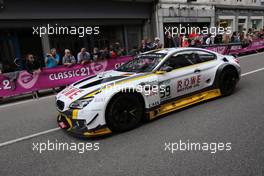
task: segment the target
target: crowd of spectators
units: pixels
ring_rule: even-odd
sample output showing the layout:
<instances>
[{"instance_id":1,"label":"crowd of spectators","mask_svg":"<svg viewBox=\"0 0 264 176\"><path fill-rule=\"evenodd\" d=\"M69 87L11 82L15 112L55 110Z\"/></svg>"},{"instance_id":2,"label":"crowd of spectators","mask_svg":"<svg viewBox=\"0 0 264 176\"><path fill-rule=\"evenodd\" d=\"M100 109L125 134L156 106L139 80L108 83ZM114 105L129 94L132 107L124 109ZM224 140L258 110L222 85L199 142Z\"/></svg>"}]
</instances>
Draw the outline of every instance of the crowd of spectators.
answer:
<instances>
[{"instance_id":1,"label":"crowd of spectators","mask_svg":"<svg viewBox=\"0 0 264 176\"><path fill-rule=\"evenodd\" d=\"M194 29L190 34L181 35L179 33L178 35L172 36L170 34L166 35L165 40L165 47L169 48L174 47L192 47L204 45L224 44L235 43L241 43L243 47L245 47L249 45L253 40L260 38L264 39L264 26L262 30L257 31L251 28L249 28L247 32L245 28L244 30L240 32L234 32L230 34L226 31L222 34L211 35L211 34L206 35L200 34L196 34Z\"/></svg>"},{"instance_id":2,"label":"crowd of spectators","mask_svg":"<svg viewBox=\"0 0 264 176\"><path fill-rule=\"evenodd\" d=\"M44 67L49 68L53 68L58 66L59 65L63 65L67 67L69 67L75 64L85 64L96 61L107 59L112 59L120 56L127 55L125 49L121 47L119 42L115 42L111 47L106 47L102 49L98 49L97 47L93 48L92 52L91 53L86 50L86 48L81 48L76 57L73 55L70 49L65 49L63 55L60 55L57 49L56 48L52 48L49 53L47 53L44 60L37 58L31 53L26 54L25 58L18 58L14 59L14 62L11 67L10 64L5 64L0 61L0 74L9 72L13 72L25 70L29 73L34 74L35 72L39 72Z\"/></svg>"},{"instance_id":3,"label":"crowd of spectators","mask_svg":"<svg viewBox=\"0 0 264 176\"><path fill-rule=\"evenodd\" d=\"M146 36L141 42L141 44L139 48L139 52L144 52L149 51L154 49L158 49L163 47L163 44L161 42L159 37L155 37L154 41L153 42L149 39Z\"/></svg>"},{"instance_id":4,"label":"crowd of spectators","mask_svg":"<svg viewBox=\"0 0 264 176\"><path fill-rule=\"evenodd\" d=\"M46 55L44 60L39 59L34 57L32 53L28 53L25 57L25 59L15 59L14 61L15 69L6 64L0 62L0 75L4 72L17 72L22 70L26 70L33 75L36 72L40 72L43 67L49 68L53 68L59 65L63 65L69 67L75 64L85 64L99 60L110 59L125 55L135 55L139 53L161 48L184 47L195 47L205 45L222 44L237 43L241 43L243 48L247 46L254 40L260 38L264 38L264 27L259 31L250 28L248 31L244 30L241 32L233 32L232 35L225 33L221 35L201 35L197 34L193 30L191 34L181 35L174 35L176 36L165 35L164 46L159 37L155 37L155 39L151 40L146 37L140 43L139 47L135 46L128 54L125 49L120 46L120 43L117 42L110 46L100 49L96 47L90 52L87 51L86 48L81 48L76 57L72 53L71 49L65 49L62 57L57 50L58 49L53 48Z\"/></svg>"}]
</instances>

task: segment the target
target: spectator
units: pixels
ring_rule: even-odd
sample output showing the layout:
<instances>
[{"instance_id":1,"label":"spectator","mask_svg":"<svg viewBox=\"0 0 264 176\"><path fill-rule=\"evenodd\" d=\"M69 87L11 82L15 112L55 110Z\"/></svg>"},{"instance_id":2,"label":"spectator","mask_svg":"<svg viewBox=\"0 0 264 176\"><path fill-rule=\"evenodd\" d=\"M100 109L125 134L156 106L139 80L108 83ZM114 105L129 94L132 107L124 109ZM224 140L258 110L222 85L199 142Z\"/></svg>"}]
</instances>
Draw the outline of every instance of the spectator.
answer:
<instances>
[{"instance_id":1,"label":"spectator","mask_svg":"<svg viewBox=\"0 0 264 176\"><path fill-rule=\"evenodd\" d=\"M215 38L215 39L214 43L217 44L223 43L222 42L222 35L221 34L217 34Z\"/></svg>"},{"instance_id":2,"label":"spectator","mask_svg":"<svg viewBox=\"0 0 264 176\"><path fill-rule=\"evenodd\" d=\"M241 32L238 34L240 42L242 42L244 39L244 34L245 33Z\"/></svg>"},{"instance_id":3,"label":"spectator","mask_svg":"<svg viewBox=\"0 0 264 176\"><path fill-rule=\"evenodd\" d=\"M96 47L93 48L93 54L92 52L93 58L93 60L96 61L100 59L100 52L98 48Z\"/></svg>"},{"instance_id":4,"label":"spectator","mask_svg":"<svg viewBox=\"0 0 264 176\"><path fill-rule=\"evenodd\" d=\"M171 48L175 47L175 44L171 35L169 34L168 33L165 37L165 40L164 44L166 48Z\"/></svg>"},{"instance_id":5,"label":"spectator","mask_svg":"<svg viewBox=\"0 0 264 176\"><path fill-rule=\"evenodd\" d=\"M117 54L116 53L113 49L113 48L110 47L110 52L109 53L110 57L114 59L115 58L117 58Z\"/></svg>"},{"instance_id":6,"label":"spectator","mask_svg":"<svg viewBox=\"0 0 264 176\"><path fill-rule=\"evenodd\" d=\"M26 55L25 64L25 69L28 73L33 74L31 75L37 74L41 72L41 65L40 61L35 59L33 55L34 54L30 54L30 53ZM33 91L32 94L33 92L33 97L36 98L40 96L39 92L37 91Z\"/></svg>"},{"instance_id":7,"label":"spectator","mask_svg":"<svg viewBox=\"0 0 264 176\"><path fill-rule=\"evenodd\" d=\"M28 73L33 74L41 71L41 65L39 61L35 59L33 55L31 54L27 54L25 64L25 68Z\"/></svg>"},{"instance_id":8,"label":"spectator","mask_svg":"<svg viewBox=\"0 0 264 176\"><path fill-rule=\"evenodd\" d=\"M51 53L46 55L48 56L46 57L45 62L47 68L53 68L57 66L60 60L60 57L57 53L56 49L54 48L52 48L51 51Z\"/></svg>"},{"instance_id":9,"label":"spectator","mask_svg":"<svg viewBox=\"0 0 264 176\"><path fill-rule=\"evenodd\" d=\"M78 62L79 63L84 64L90 62L91 58L90 53L86 51L86 48L82 48L80 52L79 52L77 56Z\"/></svg>"},{"instance_id":10,"label":"spectator","mask_svg":"<svg viewBox=\"0 0 264 176\"><path fill-rule=\"evenodd\" d=\"M187 33L184 37L183 35L182 42L182 47L189 47L189 42L188 35Z\"/></svg>"},{"instance_id":11,"label":"spectator","mask_svg":"<svg viewBox=\"0 0 264 176\"><path fill-rule=\"evenodd\" d=\"M140 44L139 50L142 52L145 52L146 50L146 44L145 40L142 40Z\"/></svg>"},{"instance_id":12,"label":"spectator","mask_svg":"<svg viewBox=\"0 0 264 176\"><path fill-rule=\"evenodd\" d=\"M16 71L20 71L25 70L25 68L26 60L22 58L15 58L14 63L16 66Z\"/></svg>"},{"instance_id":13,"label":"spectator","mask_svg":"<svg viewBox=\"0 0 264 176\"><path fill-rule=\"evenodd\" d=\"M150 51L152 48L151 43L147 37L145 37L144 40L142 40L140 48L140 51L143 52Z\"/></svg>"},{"instance_id":14,"label":"spectator","mask_svg":"<svg viewBox=\"0 0 264 176\"><path fill-rule=\"evenodd\" d=\"M242 48L244 48L248 46L249 46L250 42L248 36L248 34L246 34L245 36L244 34L243 40L241 42Z\"/></svg>"},{"instance_id":15,"label":"spectator","mask_svg":"<svg viewBox=\"0 0 264 176\"><path fill-rule=\"evenodd\" d=\"M63 58L63 61L62 62L64 66L70 66L76 63L75 57L72 55L70 50L69 49L65 49L65 54Z\"/></svg>"},{"instance_id":16,"label":"spectator","mask_svg":"<svg viewBox=\"0 0 264 176\"><path fill-rule=\"evenodd\" d=\"M196 30L197 29L193 28L191 34L189 34L189 39L194 40L196 39L194 38L197 38L199 36L196 32Z\"/></svg>"},{"instance_id":17,"label":"spectator","mask_svg":"<svg viewBox=\"0 0 264 176\"><path fill-rule=\"evenodd\" d=\"M239 39L239 35L238 37L237 32L233 32L232 36L231 37L231 43L239 43L240 42Z\"/></svg>"},{"instance_id":18,"label":"spectator","mask_svg":"<svg viewBox=\"0 0 264 176\"><path fill-rule=\"evenodd\" d=\"M205 44L208 45L212 44L212 38L211 34L208 34L208 35L205 41Z\"/></svg>"},{"instance_id":19,"label":"spectator","mask_svg":"<svg viewBox=\"0 0 264 176\"><path fill-rule=\"evenodd\" d=\"M180 34L176 34L178 35L174 35L172 38L172 42L173 40L174 47L180 47L181 45L181 38Z\"/></svg>"},{"instance_id":20,"label":"spectator","mask_svg":"<svg viewBox=\"0 0 264 176\"><path fill-rule=\"evenodd\" d=\"M105 47L104 49L100 51L101 55L101 59L106 59L110 58L110 53L108 47Z\"/></svg>"},{"instance_id":21,"label":"spectator","mask_svg":"<svg viewBox=\"0 0 264 176\"><path fill-rule=\"evenodd\" d=\"M113 49L118 56L119 56L123 55L123 51L120 46L120 44L121 43L117 42L113 45Z\"/></svg>"},{"instance_id":22,"label":"spectator","mask_svg":"<svg viewBox=\"0 0 264 176\"><path fill-rule=\"evenodd\" d=\"M249 44L250 43L254 40L253 39L252 36L254 36L249 34L249 32L246 36L246 38Z\"/></svg>"},{"instance_id":23,"label":"spectator","mask_svg":"<svg viewBox=\"0 0 264 176\"><path fill-rule=\"evenodd\" d=\"M247 34L252 35L253 35L253 29L251 28L249 28Z\"/></svg>"},{"instance_id":24,"label":"spectator","mask_svg":"<svg viewBox=\"0 0 264 176\"><path fill-rule=\"evenodd\" d=\"M226 29L222 37L222 41L225 45L226 44L230 43L230 36L228 35Z\"/></svg>"},{"instance_id":25,"label":"spectator","mask_svg":"<svg viewBox=\"0 0 264 176\"><path fill-rule=\"evenodd\" d=\"M163 44L161 42L159 37L155 37L155 40L154 40L152 49L159 49L163 47Z\"/></svg>"}]
</instances>

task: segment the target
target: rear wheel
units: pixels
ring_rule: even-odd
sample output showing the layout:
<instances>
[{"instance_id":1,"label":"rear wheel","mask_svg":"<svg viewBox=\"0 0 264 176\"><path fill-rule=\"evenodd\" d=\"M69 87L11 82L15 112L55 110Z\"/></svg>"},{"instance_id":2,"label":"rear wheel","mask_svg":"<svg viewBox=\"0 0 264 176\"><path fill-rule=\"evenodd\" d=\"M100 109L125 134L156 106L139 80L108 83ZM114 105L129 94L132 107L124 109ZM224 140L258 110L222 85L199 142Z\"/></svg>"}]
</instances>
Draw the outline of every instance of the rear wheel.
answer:
<instances>
[{"instance_id":1,"label":"rear wheel","mask_svg":"<svg viewBox=\"0 0 264 176\"><path fill-rule=\"evenodd\" d=\"M106 120L108 127L111 131L117 132L121 132L129 130L134 128L139 125L144 114L144 109L142 101L141 102L140 97L135 94L120 94L111 101L107 108L106 113Z\"/></svg>"},{"instance_id":2,"label":"rear wheel","mask_svg":"<svg viewBox=\"0 0 264 176\"><path fill-rule=\"evenodd\" d=\"M223 96L227 96L232 94L234 92L236 85L238 81L238 79L237 72L233 69L227 68L229 69L225 69L222 73L220 77L220 87L221 93Z\"/></svg>"}]
</instances>

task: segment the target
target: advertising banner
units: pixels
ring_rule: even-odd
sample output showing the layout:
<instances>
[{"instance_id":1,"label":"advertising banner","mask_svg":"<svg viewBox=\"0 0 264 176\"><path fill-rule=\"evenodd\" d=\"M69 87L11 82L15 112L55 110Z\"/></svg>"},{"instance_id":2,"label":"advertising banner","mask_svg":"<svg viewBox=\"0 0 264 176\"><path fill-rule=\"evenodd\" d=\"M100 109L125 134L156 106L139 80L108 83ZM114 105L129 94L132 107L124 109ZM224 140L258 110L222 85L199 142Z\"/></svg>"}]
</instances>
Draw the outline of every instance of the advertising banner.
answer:
<instances>
[{"instance_id":1,"label":"advertising banner","mask_svg":"<svg viewBox=\"0 0 264 176\"><path fill-rule=\"evenodd\" d=\"M133 58L130 56L124 56L126 57L121 57L114 59L105 60L91 63L83 65L79 64L70 67L60 66L53 68L43 68L41 72L37 73L31 74L26 71L14 72L2 74L0 76L0 97L12 96L17 95L23 94L39 90L54 88L71 84L83 78L94 75L101 72L108 70L114 69Z\"/></svg>"}]
</instances>

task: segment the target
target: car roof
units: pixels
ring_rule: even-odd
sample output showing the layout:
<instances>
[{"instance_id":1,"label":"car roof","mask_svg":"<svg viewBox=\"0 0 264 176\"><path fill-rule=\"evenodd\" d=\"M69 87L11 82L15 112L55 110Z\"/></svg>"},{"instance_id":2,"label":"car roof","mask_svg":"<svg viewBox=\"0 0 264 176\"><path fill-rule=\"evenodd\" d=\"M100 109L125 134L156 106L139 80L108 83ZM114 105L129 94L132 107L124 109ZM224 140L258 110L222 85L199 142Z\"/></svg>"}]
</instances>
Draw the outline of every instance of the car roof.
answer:
<instances>
[{"instance_id":1,"label":"car roof","mask_svg":"<svg viewBox=\"0 0 264 176\"><path fill-rule=\"evenodd\" d=\"M201 48L189 47L185 47L180 48L165 48L153 50L147 52L141 53L144 54L161 54L168 55L176 52L188 50L201 50L209 52L215 53L215 52Z\"/></svg>"}]
</instances>

